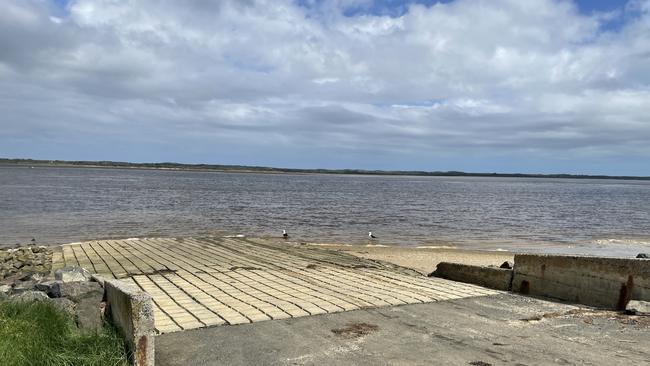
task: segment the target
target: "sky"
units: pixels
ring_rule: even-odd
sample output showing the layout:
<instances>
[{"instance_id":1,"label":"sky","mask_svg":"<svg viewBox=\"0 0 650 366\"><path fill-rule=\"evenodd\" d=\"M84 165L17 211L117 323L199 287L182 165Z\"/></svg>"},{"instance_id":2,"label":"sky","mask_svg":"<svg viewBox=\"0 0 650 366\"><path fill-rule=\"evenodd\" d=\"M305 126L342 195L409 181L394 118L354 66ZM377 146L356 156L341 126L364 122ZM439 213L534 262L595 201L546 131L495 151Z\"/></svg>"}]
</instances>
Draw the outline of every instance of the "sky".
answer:
<instances>
[{"instance_id":1,"label":"sky","mask_svg":"<svg viewBox=\"0 0 650 366\"><path fill-rule=\"evenodd\" d=\"M525 0L378 1L362 0L182 0L0 0L0 157L48 159L231 164L304 168L341 168L446 171L601 174L650 176L650 0Z\"/></svg>"}]
</instances>

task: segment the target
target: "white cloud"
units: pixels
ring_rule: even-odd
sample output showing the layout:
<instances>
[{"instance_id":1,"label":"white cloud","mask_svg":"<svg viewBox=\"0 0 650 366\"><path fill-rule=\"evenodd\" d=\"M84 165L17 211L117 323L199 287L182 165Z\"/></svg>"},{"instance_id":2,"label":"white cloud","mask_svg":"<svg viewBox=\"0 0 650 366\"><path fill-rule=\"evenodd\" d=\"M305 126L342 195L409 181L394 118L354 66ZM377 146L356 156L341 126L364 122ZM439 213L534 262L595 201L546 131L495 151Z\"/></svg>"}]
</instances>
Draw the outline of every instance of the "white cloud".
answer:
<instances>
[{"instance_id":1,"label":"white cloud","mask_svg":"<svg viewBox=\"0 0 650 366\"><path fill-rule=\"evenodd\" d=\"M59 143L68 143L69 136L99 139L103 135L134 140L143 129L163 140L181 136L208 151L218 145L213 142L234 137L252 146L261 134L293 146L317 145L387 151L399 147L400 152L424 156L441 150L463 154L470 150L517 152L534 148L542 154L586 150L600 154L649 154L642 141L650 136L650 1L633 0L622 12L583 15L571 1L541 0L462 0L430 6L412 5L399 17L364 14L345 16L342 9L371 7L368 1L324 2L303 8L292 1L152 1L73 0L64 11L40 0L3 0L0 21L0 141L19 138L38 130ZM603 25L618 17L626 23L618 30L603 29ZM16 154L0 147L0 154Z\"/></svg>"}]
</instances>

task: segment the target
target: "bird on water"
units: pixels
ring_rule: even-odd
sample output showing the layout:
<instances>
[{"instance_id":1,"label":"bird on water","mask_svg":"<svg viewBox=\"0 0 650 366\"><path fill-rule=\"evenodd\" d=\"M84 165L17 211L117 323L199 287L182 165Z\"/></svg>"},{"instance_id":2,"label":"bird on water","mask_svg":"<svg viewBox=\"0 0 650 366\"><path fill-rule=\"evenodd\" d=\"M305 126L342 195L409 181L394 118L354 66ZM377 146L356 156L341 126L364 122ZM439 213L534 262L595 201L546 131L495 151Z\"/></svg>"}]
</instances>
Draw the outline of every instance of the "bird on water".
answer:
<instances>
[{"instance_id":1,"label":"bird on water","mask_svg":"<svg viewBox=\"0 0 650 366\"><path fill-rule=\"evenodd\" d=\"M373 232L368 232L368 235L369 239L374 239L377 237L371 233Z\"/></svg>"},{"instance_id":2,"label":"bird on water","mask_svg":"<svg viewBox=\"0 0 650 366\"><path fill-rule=\"evenodd\" d=\"M283 229L283 231L282 235L284 239L288 239L289 237L288 232L287 234L286 230Z\"/></svg>"}]
</instances>

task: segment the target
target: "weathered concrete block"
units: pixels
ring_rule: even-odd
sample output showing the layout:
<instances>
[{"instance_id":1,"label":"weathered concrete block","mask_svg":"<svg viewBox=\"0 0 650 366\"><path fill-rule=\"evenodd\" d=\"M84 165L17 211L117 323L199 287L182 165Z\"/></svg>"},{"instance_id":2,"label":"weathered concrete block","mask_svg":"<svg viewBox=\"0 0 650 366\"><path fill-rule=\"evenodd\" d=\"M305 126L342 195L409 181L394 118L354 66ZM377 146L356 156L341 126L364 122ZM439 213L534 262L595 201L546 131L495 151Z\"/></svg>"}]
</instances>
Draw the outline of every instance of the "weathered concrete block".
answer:
<instances>
[{"instance_id":1,"label":"weathered concrete block","mask_svg":"<svg viewBox=\"0 0 650 366\"><path fill-rule=\"evenodd\" d=\"M513 272L511 269L507 269L491 267L486 267L446 262L442 262L437 265L436 270L431 274L434 276L461 282L475 284L494 289L506 291L510 290Z\"/></svg>"},{"instance_id":2,"label":"weathered concrete block","mask_svg":"<svg viewBox=\"0 0 650 366\"><path fill-rule=\"evenodd\" d=\"M104 282L105 297L107 304L107 312L115 325L121 330L127 341L127 344L132 355L132 364L138 366L150 366L154 365L154 338L155 334L154 321L153 302L150 296L132 284L117 280L108 280Z\"/></svg>"},{"instance_id":3,"label":"weathered concrete block","mask_svg":"<svg viewBox=\"0 0 650 366\"><path fill-rule=\"evenodd\" d=\"M8 298L11 293L12 288L8 285L0 285L0 300Z\"/></svg>"},{"instance_id":4,"label":"weathered concrete block","mask_svg":"<svg viewBox=\"0 0 650 366\"><path fill-rule=\"evenodd\" d=\"M91 274L91 281L95 282L100 284L100 286L104 287L104 284L107 279L107 278L101 275L97 274Z\"/></svg>"},{"instance_id":5,"label":"weathered concrete block","mask_svg":"<svg viewBox=\"0 0 650 366\"><path fill-rule=\"evenodd\" d=\"M515 258L515 263L513 283L513 291L528 294L549 297L593 306L623 310L631 298L650 301L650 261L639 259L601 257L517 254Z\"/></svg>"}]
</instances>

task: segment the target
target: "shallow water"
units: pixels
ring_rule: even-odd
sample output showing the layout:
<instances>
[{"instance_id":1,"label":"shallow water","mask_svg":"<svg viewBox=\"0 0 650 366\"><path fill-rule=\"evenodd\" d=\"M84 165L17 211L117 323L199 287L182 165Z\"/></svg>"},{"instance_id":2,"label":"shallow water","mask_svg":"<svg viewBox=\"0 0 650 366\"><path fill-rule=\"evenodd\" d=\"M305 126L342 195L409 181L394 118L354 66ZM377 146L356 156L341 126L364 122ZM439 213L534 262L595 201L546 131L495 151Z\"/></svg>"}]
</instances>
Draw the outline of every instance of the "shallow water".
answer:
<instances>
[{"instance_id":1,"label":"shallow water","mask_svg":"<svg viewBox=\"0 0 650 366\"><path fill-rule=\"evenodd\" d=\"M449 246L467 248L595 254L628 255L650 250L650 181L511 178L370 176L264 174L112 169L24 167L0 167L0 246L27 243L33 237L40 243L60 243L99 238L243 234L253 236L277 236L286 228L294 240L368 244L367 232L372 231L379 238L372 243L409 246Z\"/></svg>"}]
</instances>

